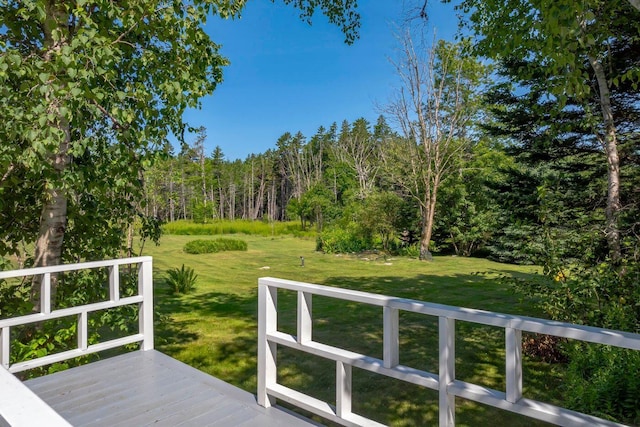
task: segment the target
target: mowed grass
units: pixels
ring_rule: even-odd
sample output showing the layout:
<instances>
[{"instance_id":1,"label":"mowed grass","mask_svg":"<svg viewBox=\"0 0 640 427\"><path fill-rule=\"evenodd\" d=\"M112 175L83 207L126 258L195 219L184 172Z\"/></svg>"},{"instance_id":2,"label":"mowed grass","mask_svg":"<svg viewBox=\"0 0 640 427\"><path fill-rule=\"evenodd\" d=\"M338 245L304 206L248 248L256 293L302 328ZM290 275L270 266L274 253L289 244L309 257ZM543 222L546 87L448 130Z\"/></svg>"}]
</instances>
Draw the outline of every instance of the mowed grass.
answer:
<instances>
[{"instance_id":1,"label":"mowed grass","mask_svg":"<svg viewBox=\"0 0 640 427\"><path fill-rule=\"evenodd\" d=\"M259 277L269 276L511 314L540 315L508 287L492 279L502 274L528 275L536 268L505 265L481 259L454 257L436 257L432 263L399 257L385 258L374 254L366 256L337 256L314 252L315 240L290 237L233 236L248 241L248 251L193 255L182 252L183 244L197 237L165 235L160 246L145 248L145 254L154 256L156 311L171 318L171 322L158 322L156 344L157 349L210 374L253 393L256 389L257 321L257 282ZM354 411L393 426L414 426L437 425L438 397L437 392L357 369L353 369ZM320 297L313 297L314 340L382 358L382 312L380 308ZM502 329L456 322L456 378L504 391L505 387L504 358L504 333ZM333 362L288 349L280 349L278 364L279 382L335 404L335 366ZM409 313L400 313L401 364L438 373L437 318ZM556 404L561 403L563 366L527 360L524 367L524 396ZM457 398L457 426L519 426L546 425L527 418ZM193 267L199 276L195 291L187 295L171 296L162 279L165 270L183 265ZM292 292L279 291L279 330L295 333L295 296ZM304 256L304 268L299 258Z\"/></svg>"}]
</instances>

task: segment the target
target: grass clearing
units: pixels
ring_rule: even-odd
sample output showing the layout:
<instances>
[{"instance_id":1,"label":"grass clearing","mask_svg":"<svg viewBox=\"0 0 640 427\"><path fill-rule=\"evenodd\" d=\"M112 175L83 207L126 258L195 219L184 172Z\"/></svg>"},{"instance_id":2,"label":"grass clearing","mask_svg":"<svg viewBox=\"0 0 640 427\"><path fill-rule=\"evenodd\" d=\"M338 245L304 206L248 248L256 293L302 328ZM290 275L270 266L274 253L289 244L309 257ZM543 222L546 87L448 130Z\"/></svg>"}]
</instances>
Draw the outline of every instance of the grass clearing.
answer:
<instances>
[{"instance_id":1,"label":"grass clearing","mask_svg":"<svg viewBox=\"0 0 640 427\"><path fill-rule=\"evenodd\" d=\"M275 237L267 238L255 235L233 235L248 242L248 251L192 255L181 251L191 236L165 235L160 246L145 248L145 255L153 255L156 281L156 307L159 312L172 318L173 322L158 325L156 347L161 351L221 379L251 392L256 391L257 315L257 281L259 277L269 276L511 314L540 315L504 285L491 279L500 274L528 275L536 268L500 264L481 259L454 257L437 257L430 263L400 257L329 255L316 252L314 238ZM392 426L419 426L437 424L437 393L363 371L354 369L354 410ZM382 311L369 306L314 296L314 339L378 357L382 355ZM504 334L502 329L456 322L457 377L504 391ZM335 364L288 349L282 349L279 358L279 380L283 383L334 403ZM400 325L401 363L418 368L437 372L437 318L402 312ZM524 365L524 396L558 404L562 394L561 381L563 366L527 360ZM522 426L546 425L518 415L457 399L457 426L497 425ZM171 295L161 279L167 269L183 265L193 267L199 278L197 288L188 295ZM295 294L281 291L279 295L279 324L282 331L293 331L295 319ZM299 257L306 259L303 268Z\"/></svg>"}]
</instances>

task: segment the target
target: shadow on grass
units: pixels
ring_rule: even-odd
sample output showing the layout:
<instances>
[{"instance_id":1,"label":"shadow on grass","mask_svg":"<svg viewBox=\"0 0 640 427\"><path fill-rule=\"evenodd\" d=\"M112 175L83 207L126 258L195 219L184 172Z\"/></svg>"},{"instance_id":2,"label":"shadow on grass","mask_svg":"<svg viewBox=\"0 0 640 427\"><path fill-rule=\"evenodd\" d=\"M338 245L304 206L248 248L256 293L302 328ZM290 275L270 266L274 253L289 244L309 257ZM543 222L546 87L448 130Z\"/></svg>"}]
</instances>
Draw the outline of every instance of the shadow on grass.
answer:
<instances>
[{"instance_id":1,"label":"shadow on grass","mask_svg":"<svg viewBox=\"0 0 640 427\"><path fill-rule=\"evenodd\" d=\"M158 327L158 336L167 341L159 346L161 350L195 367L251 392L255 392L257 340L257 285L245 294L210 292L173 296L159 291L157 310L166 315L175 315L181 319ZM476 275L430 276L421 274L411 277L382 276L373 278L330 277L321 284L426 301L515 314L531 314L528 307L507 286ZM398 426L420 426L438 424L438 392L354 368L353 382L354 411L383 423ZM313 300L314 340L382 359L382 308L316 296ZM456 322L456 378L504 391L504 333L502 329L462 322ZM335 363L287 348L279 348L278 382L335 405ZM401 313L400 346L402 364L436 373L438 365L438 337L437 318L411 313ZM479 426L488 424L518 426L546 425L527 418L457 398L457 425ZM532 390L530 397L557 404L560 398L560 376L557 369L541 362L527 361L524 368L526 391ZM279 330L295 334L296 296L294 292L280 291L278 297L278 314ZM202 320L229 328L228 334L214 342L203 340L203 332L195 329Z\"/></svg>"}]
</instances>

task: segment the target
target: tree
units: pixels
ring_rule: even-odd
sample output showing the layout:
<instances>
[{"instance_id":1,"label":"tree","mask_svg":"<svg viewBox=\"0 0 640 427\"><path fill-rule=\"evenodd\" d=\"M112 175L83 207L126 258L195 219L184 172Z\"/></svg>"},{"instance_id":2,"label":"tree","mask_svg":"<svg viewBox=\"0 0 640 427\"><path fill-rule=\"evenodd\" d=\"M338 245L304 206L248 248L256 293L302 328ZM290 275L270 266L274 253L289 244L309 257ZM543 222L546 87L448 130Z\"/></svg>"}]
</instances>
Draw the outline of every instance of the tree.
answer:
<instances>
[{"instance_id":1,"label":"tree","mask_svg":"<svg viewBox=\"0 0 640 427\"><path fill-rule=\"evenodd\" d=\"M614 263L619 263L622 257L619 217L621 213L619 137L611 101L611 89L626 80L640 82L640 66L638 62L625 69L612 69L611 64L616 60L611 55L613 45L626 38L626 42L638 40L640 29L640 8L637 1L617 0L613 1L589 0L581 2L544 0L537 2L494 0L489 1L464 0L459 7L470 16L470 28L480 37L475 47L478 53L494 59L509 58L520 60L533 60L544 65L552 95L562 105L569 95L583 101L587 113L592 111L588 106L592 96L596 95L601 119L593 128L593 133L601 144L606 160L608 181L606 215L604 229L608 244L610 257ZM526 76L529 70L521 69L521 75ZM592 73L587 72L585 65L591 68Z\"/></svg>"},{"instance_id":2,"label":"tree","mask_svg":"<svg viewBox=\"0 0 640 427\"><path fill-rule=\"evenodd\" d=\"M357 198L361 199L365 199L373 190L375 183L376 176L380 167L379 154L380 156L380 148L369 129L371 125L363 118L358 118L350 127L347 121L343 122L340 134L334 148L335 157L352 169L356 176L358 184Z\"/></svg>"},{"instance_id":3,"label":"tree","mask_svg":"<svg viewBox=\"0 0 640 427\"><path fill-rule=\"evenodd\" d=\"M469 123L476 110L475 91L485 76L485 68L472 57L463 55L463 45L439 41L426 50L420 45L416 46L409 32L401 39L402 59L394 65L403 85L395 99L386 110L394 117L401 127L404 137L395 143L395 149L387 150L385 160L388 172L394 181L398 184L419 203L422 220L420 247L420 260L431 259L430 246L433 230L438 191L440 187L457 166L457 160L469 143Z\"/></svg>"},{"instance_id":4,"label":"tree","mask_svg":"<svg viewBox=\"0 0 640 427\"><path fill-rule=\"evenodd\" d=\"M105 253L117 251L121 243L104 241L99 231L120 229L135 217L135 202L142 197L139 172L149 166L155 150L163 146L169 134L181 136L185 128L181 117L185 109L199 106L202 97L211 93L222 80L222 69L228 61L217 52L219 48L203 30L208 16L238 17L246 1L225 1L195 0L180 2L145 0L132 5L127 2L60 2L52 0L7 0L0 7L0 122L0 140L8 142L0 148L1 192L13 200L2 205L3 230L8 226L14 231L2 245L3 254L17 250L21 242L35 242L33 266L60 264L64 249L74 245L72 252L79 253L87 247L103 248ZM310 20L314 10L319 9L343 30L347 43L356 39L359 22L354 1L336 2L329 0L284 0L299 9L302 20ZM105 214L91 216L96 210Z\"/></svg>"}]
</instances>

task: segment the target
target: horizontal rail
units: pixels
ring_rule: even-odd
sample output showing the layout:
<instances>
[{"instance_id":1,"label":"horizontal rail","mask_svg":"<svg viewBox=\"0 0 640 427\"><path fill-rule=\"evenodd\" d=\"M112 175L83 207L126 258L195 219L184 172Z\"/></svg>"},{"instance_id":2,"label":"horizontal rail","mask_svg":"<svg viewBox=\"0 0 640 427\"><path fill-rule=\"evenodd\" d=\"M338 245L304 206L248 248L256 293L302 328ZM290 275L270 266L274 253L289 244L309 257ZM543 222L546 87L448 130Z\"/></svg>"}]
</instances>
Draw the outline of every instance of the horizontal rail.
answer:
<instances>
[{"instance_id":1,"label":"horizontal rail","mask_svg":"<svg viewBox=\"0 0 640 427\"><path fill-rule=\"evenodd\" d=\"M344 425L380 425L374 421L351 412L351 368L355 367L439 391L439 422L442 427L455 425L455 396L559 425L620 427L620 424L546 403L524 398L522 394L522 331L553 335L565 338L635 350L640 350L640 334L547 320L437 304L415 300L273 278L260 278L259 282L258 339L258 402L265 407L272 406L277 398ZM312 340L312 295L327 297L381 307L383 311L383 360L318 342ZM506 391L495 390L455 379L455 320L503 328L505 332L505 355ZM277 345L301 351L336 362L336 407L277 383ZM437 317L439 321L439 374L399 365L399 311L411 312ZM297 292L297 336L281 332L277 327L277 311L278 289Z\"/></svg>"},{"instance_id":2,"label":"horizontal rail","mask_svg":"<svg viewBox=\"0 0 640 427\"><path fill-rule=\"evenodd\" d=\"M438 375L406 366L402 365L397 365L391 368L385 368L383 360L317 342L307 342L303 344L297 343L294 336L278 332L268 334L268 339L273 342L295 349L324 358L345 363L358 368L432 389L437 390L439 386Z\"/></svg>"},{"instance_id":3,"label":"horizontal rail","mask_svg":"<svg viewBox=\"0 0 640 427\"><path fill-rule=\"evenodd\" d=\"M46 314L42 313L33 314L17 317L4 319L0 319L0 328L6 327L10 327L29 324L42 322L76 315L83 313L89 313L102 310L110 309L143 302L143 296L138 295L120 299L117 301L106 301L56 310Z\"/></svg>"},{"instance_id":4,"label":"horizontal rail","mask_svg":"<svg viewBox=\"0 0 640 427\"><path fill-rule=\"evenodd\" d=\"M506 328L511 328L534 333L540 333L565 338L631 349L640 351L640 335L628 332L593 327L523 316L504 314L481 310L450 306L410 299L392 297L365 292L305 283L267 277L259 279L260 283L265 285L293 291L300 291L310 294L363 303L376 306L388 307L410 312L446 318L473 323Z\"/></svg>"},{"instance_id":5,"label":"horizontal rail","mask_svg":"<svg viewBox=\"0 0 640 427\"><path fill-rule=\"evenodd\" d=\"M9 369L10 373L15 373L71 359L88 355L110 349L121 347L126 345L140 342L144 340L144 334L137 334L111 340L88 346L86 349L74 349L22 362L12 364Z\"/></svg>"},{"instance_id":6,"label":"horizontal rail","mask_svg":"<svg viewBox=\"0 0 640 427\"><path fill-rule=\"evenodd\" d=\"M3 420L10 426L26 426L31 425L35 426L66 427L71 425L25 385L18 379L4 368L0 366L0 402L2 402L2 406L0 406L0 426Z\"/></svg>"},{"instance_id":7,"label":"horizontal rail","mask_svg":"<svg viewBox=\"0 0 640 427\"><path fill-rule=\"evenodd\" d=\"M40 275L48 273L57 273L71 271L83 270L133 264L141 264L147 262L152 262L152 257L148 256L143 256L141 257L136 257L108 260L97 261L69 264L65 264L53 266L30 268L26 269L14 270L0 271L0 279Z\"/></svg>"}]
</instances>

